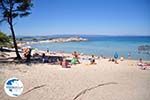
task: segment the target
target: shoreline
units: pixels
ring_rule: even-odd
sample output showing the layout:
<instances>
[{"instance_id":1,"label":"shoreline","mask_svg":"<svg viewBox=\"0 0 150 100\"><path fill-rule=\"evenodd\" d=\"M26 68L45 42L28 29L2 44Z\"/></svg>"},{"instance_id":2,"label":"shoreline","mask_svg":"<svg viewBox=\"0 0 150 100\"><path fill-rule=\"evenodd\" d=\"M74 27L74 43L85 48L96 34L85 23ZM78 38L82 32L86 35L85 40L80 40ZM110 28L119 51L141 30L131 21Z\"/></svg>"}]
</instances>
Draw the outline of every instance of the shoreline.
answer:
<instances>
[{"instance_id":1,"label":"shoreline","mask_svg":"<svg viewBox=\"0 0 150 100\"><path fill-rule=\"evenodd\" d=\"M71 58L72 54L73 53L62 51L51 51L47 52L46 50L40 50L36 48L32 48L31 46L32 50L31 55L33 55L35 53L40 53L41 56L43 52L44 53L47 55L48 53L48 56L53 55L54 55L63 56L61 55L70 56ZM84 54L79 52L80 56L83 57L91 57L91 55L93 55L97 58L104 59L108 59L113 58L113 56L109 56L109 57L104 55L100 55L99 57L99 55L89 54ZM3 49L7 50L7 52L3 51L5 52L3 53L10 53L10 56L12 51L14 54L12 56L15 57L15 50L14 48L3 47ZM125 58L124 56L124 60L139 61L140 58L132 59L134 58ZM22 53L22 49L25 47L29 47L27 46L22 46L24 47L20 47L22 48L17 50L19 51L22 56L23 54ZM143 61L149 62L150 60L147 60L143 59ZM119 56L118 60L120 60L120 57L122 56Z\"/></svg>"},{"instance_id":2,"label":"shoreline","mask_svg":"<svg viewBox=\"0 0 150 100\"><path fill-rule=\"evenodd\" d=\"M139 40L135 38L134 40L133 38L133 42L130 42L132 38L129 38L129 43L128 43L126 38L122 38L120 39L116 37L114 38L115 37L106 38L106 45L102 42L105 42L105 37L90 37L78 36L79 38L82 37L89 40L86 42L84 42L84 41L80 43L80 41L76 42L73 41L69 43L66 39L66 37L62 38L63 37L59 36L57 38L49 37L43 37L46 39L42 39L42 35L41 37L37 37L37 40L41 40L39 42L37 41L25 41L25 43L21 42L17 45L20 47L28 46L32 46L39 49L40 50L47 50L48 47L52 52L56 52L63 51L67 53L72 53L74 50L87 55L91 55L93 54L99 56L104 56L108 58L111 58L114 54L114 52L118 52L119 55L124 57L127 58L128 58L128 54L131 53L131 55L132 59L137 60L141 58L145 60L149 60L150 58L150 49L149 42L142 42L143 38L140 38ZM140 42L139 43L134 45L134 41ZM35 38L34 36L33 38L29 38L29 40L31 40ZM74 36L68 36L67 39ZM66 42L64 44L63 40L64 41ZM51 38L50 41L49 38ZM54 40L51 40L53 38ZM55 41L56 40L58 40L59 41ZM108 39L109 42L107 42ZM128 44L129 46L129 47L127 46ZM149 40L144 40L147 41ZM112 45L111 43L112 40ZM61 41L62 39L63 41ZM82 46L83 44L83 48ZM85 50L84 48L85 46ZM97 40L94 40L95 39ZM98 47L99 46L101 47Z\"/></svg>"}]
</instances>

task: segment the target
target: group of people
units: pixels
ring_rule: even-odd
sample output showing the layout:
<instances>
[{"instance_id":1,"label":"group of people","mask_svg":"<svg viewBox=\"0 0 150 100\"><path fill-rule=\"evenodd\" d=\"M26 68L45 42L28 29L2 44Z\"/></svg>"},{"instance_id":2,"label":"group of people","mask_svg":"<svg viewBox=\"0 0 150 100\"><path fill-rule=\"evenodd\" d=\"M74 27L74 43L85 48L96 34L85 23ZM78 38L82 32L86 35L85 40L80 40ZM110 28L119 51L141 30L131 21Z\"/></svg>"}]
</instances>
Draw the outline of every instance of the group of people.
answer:
<instances>
[{"instance_id":1,"label":"group of people","mask_svg":"<svg viewBox=\"0 0 150 100\"><path fill-rule=\"evenodd\" d=\"M64 67L64 66L68 67L69 66L70 68L70 65L75 64L80 64L79 57L80 54L75 51L72 53L72 57L73 56L71 60L72 61L68 61L64 56L63 59L64 60L59 61L62 66ZM23 53L25 58L26 56L26 62L30 62L31 56L31 49L32 51L31 47L25 47L27 48L23 48ZM114 53L114 58L111 58L107 61L111 61L116 63L114 64L118 64L117 60L118 58L119 57L117 52ZM49 61L49 59L45 54L44 52L42 55L42 62L44 63L48 63ZM95 60L95 56L93 54L90 59L89 57L90 64L96 64ZM124 59L124 58L122 55L120 59L122 62ZM47 49L46 52L49 53L49 49Z\"/></svg>"},{"instance_id":2,"label":"group of people","mask_svg":"<svg viewBox=\"0 0 150 100\"><path fill-rule=\"evenodd\" d=\"M117 58L118 60L119 56L117 52L114 53L114 58L111 58L107 61L111 61L116 63L114 64L118 64ZM120 59L122 62L124 60L123 56L121 56Z\"/></svg>"},{"instance_id":3,"label":"group of people","mask_svg":"<svg viewBox=\"0 0 150 100\"><path fill-rule=\"evenodd\" d=\"M80 64L79 57L80 54L75 51L72 53L72 55L73 57L70 62L69 62L65 57L61 63L62 67L65 68L71 68L71 64L72 65ZM90 62L90 64L96 64L94 55L93 54L91 58L89 58Z\"/></svg>"},{"instance_id":4,"label":"group of people","mask_svg":"<svg viewBox=\"0 0 150 100\"><path fill-rule=\"evenodd\" d=\"M65 57L63 55L62 59L57 59L57 61L55 62L57 62L64 68L70 68L72 64L73 65L80 64L79 58L80 60L79 56L81 55L75 51L72 53L72 58L73 59L69 60ZM31 59L31 49L32 51L31 47L26 47L22 49L24 57L26 58L26 62L29 63L30 63ZM45 53L42 53L41 58L41 62L44 63L49 63L50 61L49 57L48 56L47 57ZM95 58L93 54L90 59L89 57L90 64L97 64L95 62ZM48 54L49 50L47 50L47 52Z\"/></svg>"},{"instance_id":5,"label":"group of people","mask_svg":"<svg viewBox=\"0 0 150 100\"><path fill-rule=\"evenodd\" d=\"M71 68L71 65L74 65L82 63L79 61L79 58L80 54L75 51L72 53L72 59L70 60L66 59L68 58L62 57L62 60L59 59L57 60L62 67L63 68ZM29 47L25 47L27 48L23 48L23 53L25 58L26 56L26 62L29 63L31 59L31 50L33 50ZM143 58L140 58L138 64L136 65L140 66L140 68L144 70L148 68L150 68L150 64L148 63L144 63L142 59ZM111 61L115 63L116 64L118 64L117 58L118 60L119 56L117 52L115 52L114 55L114 57L109 59L108 61ZM49 59L45 54L44 52L41 57L42 57L42 62L44 63L48 63L49 61ZM92 64L96 64L95 57L93 54L89 59L91 65ZM123 62L124 58L122 55L120 58L121 62L122 60ZM47 52L49 52L48 50Z\"/></svg>"},{"instance_id":6,"label":"group of people","mask_svg":"<svg viewBox=\"0 0 150 100\"><path fill-rule=\"evenodd\" d=\"M113 58L108 58L110 59L107 61L111 61L115 63L115 64L119 64L118 62L118 58L120 61L124 61L125 57L124 59L124 56L120 56L120 59L118 53L116 52L115 51L114 56ZM128 59L131 59L131 52L129 52L127 56Z\"/></svg>"},{"instance_id":7,"label":"group of people","mask_svg":"<svg viewBox=\"0 0 150 100\"><path fill-rule=\"evenodd\" d=\"M150 63L144 63L142 59L143 58L140 58L138 64L137 62L138 67L139 65L142 70L146 70L146 69L150 68Z\"/></svg>"},{"instance_id":8,"label":"group of people","mask_svg":"<svg viewBox=\"0 0 150 100\"><path fill-rule=\"evenodd\" d=\"M71 60L67 60L67 58L63 57L62 56L62 60L59 59L57 60L62 67L65 68L70 68L72 64L73 65L80 64L79 58L80 54L75 51L72 53L72 59ZM33 50L29 47L25 47L27 48L23 48L23 53L25 58L26 56L26 62L30 62L31 58L31 50ZM48 63L49 61L48 55L47 57L45 54L46 53L42 53L41 59L42 63ZM108 60L111 61L112 61L116 63L117 64L119 63L117 61L118 57L118 53L116 52L115 51L114 58ZM90 62L90 64L96 64L95 57L94 55L93 55L89 58L88 59ZM47 50L47 54L49 51L50 50Z\"/></svg>"},{"instance_id":9,"label":"group of people","mask_svg":"<svg viewBox=\"0 0 150 100\"><path fill-rule=\"evenodd\" d=\"M138 67L139 65L142 70L150 69L150 63L147 63L143 62L142 58L140 58L138 64L137 62ZM110 58L109 61L112 61L116 63L114 64L118 64L117 60L118 58L118 53L116 52L115 51L114 58ZM124 57L122 55L120 58L120 61L123 61L124 59ZM130 60L131 56L131 53L129 52L128 57Z\"/></svg>"}]
</instances>

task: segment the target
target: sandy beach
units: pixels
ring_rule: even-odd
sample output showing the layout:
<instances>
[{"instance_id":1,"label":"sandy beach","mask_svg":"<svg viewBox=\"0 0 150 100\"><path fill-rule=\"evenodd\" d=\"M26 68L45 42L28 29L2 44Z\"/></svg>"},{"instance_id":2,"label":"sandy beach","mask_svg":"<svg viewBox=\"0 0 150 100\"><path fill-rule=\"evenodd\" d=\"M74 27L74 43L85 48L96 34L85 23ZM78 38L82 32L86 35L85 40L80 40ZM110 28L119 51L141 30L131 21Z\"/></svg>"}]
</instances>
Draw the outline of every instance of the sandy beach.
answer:
<instances>
[{"instance_id":1,"label":"sandy beach","mask_svg":"<svg viewBox=\"0 0 150 100\"><path fill-rule=\"evenodd\" d=\"M23 64L0 64L0 100L149 100L150 96L150 70L141 70L137 65L137 61L135 60L129 60L119 61L118 60L119 64L114 64L114 62L108 62L108 59L97 59L96 61L97 65L89 65L87 61L83 61L81 64L73 65L69 68L63 68L59 65L43 64L33 64L29 65ZM7 79L12 77L16 77L20 79L23 83L24 87L23 93L21 96L13 98L14 97L9 97L4 91L4 83Z\"/></svg>"},{"instance_id":2,"label":"sandy beach","mask_svg":"<svg viewBox=\"0 0 150 100\"><path fill-rule=\"evenodd\" d=\"M150 0L0 0L0 100L150 100Z\"/></svg>"}]
</instances>

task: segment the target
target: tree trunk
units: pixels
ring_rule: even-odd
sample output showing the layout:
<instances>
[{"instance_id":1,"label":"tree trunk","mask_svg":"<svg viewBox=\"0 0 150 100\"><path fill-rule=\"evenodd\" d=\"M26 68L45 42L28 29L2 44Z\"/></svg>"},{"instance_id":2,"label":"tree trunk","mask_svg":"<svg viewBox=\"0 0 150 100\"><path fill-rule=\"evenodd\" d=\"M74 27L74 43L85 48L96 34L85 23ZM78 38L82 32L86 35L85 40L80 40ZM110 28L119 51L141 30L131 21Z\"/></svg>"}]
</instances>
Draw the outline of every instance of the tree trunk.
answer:
<instances>
[{"instance_id":1,"label":"tree trunk","mask_svg":"<svg viewBox=\"0 0 150 100\"><path fill-rule=\"evenodd\" d=\"M17 57L15 58L19 60L22 59L19 53L17 45L16 40L14 29L12 23L10 23L10 27L13 39L14 46L15 48L16 55Z\"/></svg>"}]
</instances>

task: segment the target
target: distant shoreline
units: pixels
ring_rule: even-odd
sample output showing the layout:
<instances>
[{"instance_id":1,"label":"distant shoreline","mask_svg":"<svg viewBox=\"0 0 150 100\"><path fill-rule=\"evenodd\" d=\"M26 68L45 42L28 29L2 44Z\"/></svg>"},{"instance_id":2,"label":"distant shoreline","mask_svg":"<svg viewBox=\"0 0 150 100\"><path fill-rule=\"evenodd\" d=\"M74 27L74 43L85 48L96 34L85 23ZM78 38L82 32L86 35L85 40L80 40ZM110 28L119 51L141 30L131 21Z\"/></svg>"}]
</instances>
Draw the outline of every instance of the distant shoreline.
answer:
<instances>
[{"instance_id":1,"label":"distant shoreline","mask_svg":"<svg viewBox=\"0 0 150 100\"><path fill-rule=\"evenodd\" d=\"M32 37L28 38L30 37L26 37L22 38L17 38L18 45L21 46L32 44L43 43L58 43L71 42L75 42L88 41L88 39L80 37L50 37L52 38L46 37L42 37L36 38Z\"/></svg>"},{"instance_id":2,"label":"distant shoreline","mask_svg":"<svg viewBox=\"0 0 150 100\"><path fill-rule=\"evenodd\" d=\"M26 38L39 37L76 37L89 36L96 36L109 37L150 37L150 35L105 35L91 34L70 34L72 35L68 34L51 34L49 35L37 35L39 36L35 35L16 35L17 38Z\"/></svg>"}]
</instances>

